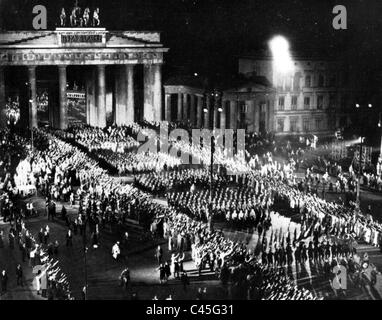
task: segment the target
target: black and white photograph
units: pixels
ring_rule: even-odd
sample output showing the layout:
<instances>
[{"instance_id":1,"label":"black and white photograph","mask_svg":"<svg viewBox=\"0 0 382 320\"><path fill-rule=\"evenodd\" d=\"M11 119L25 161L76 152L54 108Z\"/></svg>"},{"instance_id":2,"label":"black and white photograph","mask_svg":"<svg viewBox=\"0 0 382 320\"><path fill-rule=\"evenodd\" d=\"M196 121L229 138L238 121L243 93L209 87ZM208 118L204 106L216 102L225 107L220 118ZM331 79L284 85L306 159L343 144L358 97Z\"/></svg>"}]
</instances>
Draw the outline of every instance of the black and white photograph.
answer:
<instances>
[{"instance_id":1,"label":"black and white photograph","mask_svg":"<svg viewBox=\"0 0 382 320\"><path fill-rule=\"evenodd\" d=\"M142 314L172 318L184 316L233 315L236 300L382 300L382 1L374 0L0 0L0 306L3 300L110 300L151 301ZM176 301L193 301L189 309L175 307ZM174 307L161 308L160 303L173 299Z\"/></svg>"}]
</instances>

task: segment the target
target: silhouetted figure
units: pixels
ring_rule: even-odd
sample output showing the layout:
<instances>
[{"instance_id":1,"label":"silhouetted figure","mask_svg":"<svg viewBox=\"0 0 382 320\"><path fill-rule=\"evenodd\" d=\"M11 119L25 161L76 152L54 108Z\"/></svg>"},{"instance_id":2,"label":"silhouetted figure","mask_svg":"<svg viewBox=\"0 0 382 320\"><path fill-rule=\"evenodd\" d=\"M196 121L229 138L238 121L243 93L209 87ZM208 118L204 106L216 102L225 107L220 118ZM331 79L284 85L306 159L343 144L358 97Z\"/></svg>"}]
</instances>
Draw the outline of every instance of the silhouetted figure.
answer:
<instances>
[{"instance_id":1,"label":"silhouetted figure","mask_svg":"<svg viewBox=\"0 0 382 320\"><path fill-rule=\"evenodd\" d=\"M64 8L62 8L60 16L60 27L65 27L66 25L66 13Z\"/></svg>"},{"instance_id":2,"label":"silhouetted figure","mask_svg":"<svg viewBox=\"0 0 382 320\"><path fill-rule=\"evenodd\" d=\"M93 13L93 17L92 24L93 27L96 27L100 26L99 8L96 8Z\"/></svg>"}]
</instances>

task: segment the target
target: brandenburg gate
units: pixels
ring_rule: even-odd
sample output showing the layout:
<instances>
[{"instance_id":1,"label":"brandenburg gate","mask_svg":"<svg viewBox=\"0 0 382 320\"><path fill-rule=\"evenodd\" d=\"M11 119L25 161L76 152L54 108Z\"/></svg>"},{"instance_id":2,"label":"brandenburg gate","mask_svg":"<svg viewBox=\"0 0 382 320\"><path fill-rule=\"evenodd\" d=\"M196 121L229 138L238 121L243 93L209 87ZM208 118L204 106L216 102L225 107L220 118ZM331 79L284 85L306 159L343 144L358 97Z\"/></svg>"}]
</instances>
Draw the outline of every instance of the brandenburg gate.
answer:
<instances>
[{"instance_id":1,"label":"brandenburg gate","mask_svg":"<svg viewBox=\"0 0 382 320\"><path fill-rule=\"evenodd\" d=\"M134 122L134 75L135 65L143 64L143 118L148 121L162 121L162 79L161 68L163 61L163 53L167 52L169 48L164 48L160 41L160 32L108 31L104 28L58 28L53 31L10 31L0 33L0 115L1 125L5 126L5 82L4 71L5 67L22 66L28 69L29 97L29 128L36 127L38 123L37 114L36 87L36 68L43 66L56 66L58 70L58 104L54 107L50 107L49 112L52 126L61 129L66 129L68 124L67 105L67 67L73 65L90 66L92 72L86 76L86 118L89 125L101 127L106 127L106 91L105 68L114 64L115 88L113 94L113 106L116 117L115 121L118 126Z\"/></svg>"}]
</instances>

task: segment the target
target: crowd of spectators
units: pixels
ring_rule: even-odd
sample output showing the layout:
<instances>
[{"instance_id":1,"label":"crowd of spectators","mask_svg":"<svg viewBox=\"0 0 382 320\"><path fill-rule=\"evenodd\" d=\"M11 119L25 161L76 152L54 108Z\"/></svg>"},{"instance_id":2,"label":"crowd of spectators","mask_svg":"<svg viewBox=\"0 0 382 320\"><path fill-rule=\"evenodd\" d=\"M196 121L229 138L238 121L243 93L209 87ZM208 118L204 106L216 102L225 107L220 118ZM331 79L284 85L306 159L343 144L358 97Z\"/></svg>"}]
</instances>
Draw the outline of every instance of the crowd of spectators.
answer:
<instances>
[{"instance_id":1,"label":"crowd of spectators","mask_svg":"<svg viewBox=\"0 0 382 320\"><path fill-rule=\"evenodd\" d=\"M203 256L205 252L211 249L211 245L215 244L218 248L216 254L223 259L231 255L233 248L237 255L244 254L243 249L238 245L224 238L220 233L209 230L205 222L192 219L187 215L176 210L152 202L151 198L132 186L124 185L114 181L105 171L97 167L96 163L78 149L50 134L36 129L35 134L36 146L31 159L31 170L37 182L41 177L47 177L47 188L37 184L37 188L45 192L53 187L58 188L58 194L63 198L64 188L74 187L75 182L79 183L77 195L80 202L79 216L83 215L83 220L89 220L89 224L94 226L92 239L97 239L97 232L102 225L119 216L131 211L146 213L152 220L151 229L156 230L161 224L163 228L163 235L168 236L168 232L172 232L171 237L176 240L180 233L179 249L183 251L192 248L194 253ZM289 293L291 298L310 298L311 293L305 293L294 286L291 290L294 294ZM231 266L236 266L236 260L230 260ZM44 154L39 150L39 146L45 150ZM125 198L126 207L122 206ZM236 250L240 247L240 251Z\"/></svg>"},{"instance_id":2,"label":"crowd of spectators","mask_svg":"<svg viewBox=\"0 0 382 320\"><path fill-rule=\"evenodd\" d=\"M2 131L1 151L0 162L3 169L0 174L2 179L1 190L1 215L3 218L3 223L10 227L0 231L0 251L5 245L5 237L8 241L9 249L13 251L18 248L20 252L20 262L17 267L16 273L17 281L17 285L25 286L25 278L24 274L25 268L30 268L34 276L34 286L38 293L49 299L72 299L69 283L67 277L60 267L58 257L58 245L54 251L49 249L47 241L49 234L49 229L44 230L45 236L37 241L33 235L26 227L25 221L29 218L33 210L33 206L27 205L20 199L18 190L13 177L15 165L27 155L28 151L25 147L27 146L27 140L19 136L11 134L9 131ZM7 280L11 275L9 271L4 269L3 273L7 275Z\"/></svg>"},{"instance_id":3,"label":"crowd of spectators","mask_svg":"<svg viewBox=\"0 0 382 320\"><path fill-rule=\"evenodd\" d=\"M108 127L104 129L94 127L86 126L82 127L73 127L68 131L74 135L74 140L81 145L87 148L90 152L94 151L105 150L110 150L116 153L123 153L131 149L139 147L139 142L132 136L133 130L130 126L120 127Z\"/></svg>"},{"instance_id":4,"label":"crowd of spectators","mask_svg":"<svg viewBox=\"0 0 382 320\"><path fill-rule=\"evenodd\" d=\"M341 257L347 264L354 254L350 244L352 239L360 239L377 246L381 241L381 225L352 208L326 201L310 191L308 187L316 178L308 172L305 182L298 182L293 174L297 162L291 157L282 164L273 160L271 152L264 153L262 157L243 154L226 160L225 151L218 146L215 151L216 161L225 168L239 170L242 174L238 176L214 173L214 183L211 194L208 169L200 168L168 171L163 169L170 168L175 158L169 155L159 160L160 154L146 154L141 159L139 153L120 154L112 149L100 151L98 156L117 167L123 162L125 167L119 167L120 172L157 171L136 176L136 186L151 193L166 192L169 207L153 202L149 195L135 187L126 185L110 176L106 170L100 168L98 162L67 141L67 135L55 134L35 129L35 148L17 170L16 185L33 185L49 198L73 201L74 195L80 206L77 219L89 222L93 241L99 241L99 229L109 223L121 225L127 217L136 219L152 231L167 238L171 247L175 247L181 253L191 249L193 259L200 272L207 266L218 274L223 284L231 283L235 297L259 299L317 299L310 290L298 287L281 266L318 260L322 262L330 257L332 262ZM244 245L228 239L222 233L211 228L211 217L222 220L235 227L254 229L258 235L257 248L251 251ZM210 162L210 151L181 141L171 141L172 146L201 160L205 164ZM89 129L77 129L76 137L85 136L97 128L81 134ZM95 140L102 140L104 136L95 134ZM110 141L110 136L105 132L105 141ZM340 241L344 241L347 245L339 247ZM68 221L69 228L75 222Z\"/></svg>"}]
</instances>

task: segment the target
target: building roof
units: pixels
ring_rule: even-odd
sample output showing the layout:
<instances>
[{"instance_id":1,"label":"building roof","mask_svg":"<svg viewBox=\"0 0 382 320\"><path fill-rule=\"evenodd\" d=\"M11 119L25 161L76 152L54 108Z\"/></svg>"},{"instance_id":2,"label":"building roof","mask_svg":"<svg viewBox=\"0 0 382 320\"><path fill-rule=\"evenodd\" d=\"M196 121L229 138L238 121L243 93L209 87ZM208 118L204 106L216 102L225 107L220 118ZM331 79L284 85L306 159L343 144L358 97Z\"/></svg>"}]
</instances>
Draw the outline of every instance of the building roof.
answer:
<instances>
[{"instance_id":1,"label":"building roof","mask_svg":"<svg viewBox=\"0 0 382 320\"><path fill-rule=\"evenodd\" d=\"M222 79L217 83L216 82L215 87L222 91L231 92L256 92L272 91L273 87L266 77L262 76L249 75L245 76L239 75L232 78L228 78ZM167 87L173 86L176 87L188 87L198 89L204 91L209 89L211 90L214 89L208 86L208 80L205 78L197 76L181 75L170 77L170 78L164 82L164 86Z\"/></svg>"},{"instance_id":2,"label":"building roof","mask_svg":"<svg viewBox=\"0 0 382 320\"><path fill-rule=\"evenodd\" d=\"M206 87L207 83L206 79L202 77L198 76L184 75L177 75L171 77L164 82L164 86L186 86L200 89L204 89Z\"/></svg>"},{"instance_id":3,"label":"building roof","mask_svg":"<svg viewBox=\"0 0 382 320\"><path fill-rule=\"evenodd\" d=\"M134 64L142 63L144 64L163 63L163 54L169 50L160 43L160 36L159 32L137 31L109 31L104 28L58 28L54 31L16 31L0 32L0 65L78 65L91 64L95 65L104 64L125 64L129 63Z\"/></svg>"},{"instance_id":4,"label":"building roof","mask_svg":"<svg viewBox=\"0 0 382 320\"><path fill-rule=\"evenodd\" d=\"M246 77L244 76L239 76L231 81L231 83L224 86L223 91L232 92L240 92L244 91L245 92L268 91L273 91L274 89L272 85L267 78L263 76L250 75Z\"/></svg>"},{"instance_id":5,"label":"building roof","mask_svg":"<svg viewBox=\"0 0 382 320\"><path fill-rule=\"evenodd\" d=\"M0 48L10 48L14 49L21 48L58 48L62 46L63 36L69 36L78 38L76 41L80 42L78 37L83 36L91 39L89 36L97 35L102 37L102 47L110 48L133 47L162 47L160 40L160 36L159 32L138 31L108 31L103 28L58 28L54 31L16 31L0 32ZM86 40L82 40L81 47L87 47ZM89 41L89 47L93 47L95 44ZM71 45L77 45L74 41Z\"/></svg>"}]
</instances>

